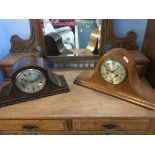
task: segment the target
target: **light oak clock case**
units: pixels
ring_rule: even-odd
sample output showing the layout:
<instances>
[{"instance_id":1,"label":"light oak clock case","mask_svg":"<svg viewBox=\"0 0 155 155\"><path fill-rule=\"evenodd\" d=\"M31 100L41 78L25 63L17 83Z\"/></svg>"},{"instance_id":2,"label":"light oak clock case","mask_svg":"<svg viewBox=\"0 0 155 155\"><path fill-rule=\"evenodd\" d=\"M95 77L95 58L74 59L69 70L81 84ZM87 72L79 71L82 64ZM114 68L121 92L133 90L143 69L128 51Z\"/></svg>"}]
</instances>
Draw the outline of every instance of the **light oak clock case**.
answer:
<instances>
[{"instance_id":1,"label":"light oak clock case","mask_svg":"<svg viewBox=\"0 0 155 155\"><path fill-rule=\"evenodd\" d=\"M17 60L12 69L12 73L10 79L8 80L3 82L0 86L0 107L2 107L20 102L34 99L57 94L67 92L69 91L69 89L64 77L65 76L59 75L57 75L51 72L52 71L48 69L46 62L43 58L36 56L30 55L32 56L29 56L23 57ZM46 78L46 83L44 87L39 91L35 93L26 93L17 88L16 83L15 85L16 78L23 70L27 70L25 69L33 69L38 70L44 74Z\"/></svg>"},{"instance_id":2,"label":"light oak clock case","mask_svg":"<svg viewBox=\"0 0 155 155\"><path fill-rule=\"evenodd\" d=\"M140 79L137 73L136 68L135 61L131 53L124 49L120 48L116 48L109 51L98 60L95 70L84 71L75 79L74 83L94 90L119 98L150 109L154 109L155 111L155 90L147 83L143 81L145 80ZM125 66L127 72L127 76L125 80L121 83L117 85L107 83L106 81L101 78L100 71L100 66L106 59L111 59L119 62Z\"/></svg>"}]
</instances>

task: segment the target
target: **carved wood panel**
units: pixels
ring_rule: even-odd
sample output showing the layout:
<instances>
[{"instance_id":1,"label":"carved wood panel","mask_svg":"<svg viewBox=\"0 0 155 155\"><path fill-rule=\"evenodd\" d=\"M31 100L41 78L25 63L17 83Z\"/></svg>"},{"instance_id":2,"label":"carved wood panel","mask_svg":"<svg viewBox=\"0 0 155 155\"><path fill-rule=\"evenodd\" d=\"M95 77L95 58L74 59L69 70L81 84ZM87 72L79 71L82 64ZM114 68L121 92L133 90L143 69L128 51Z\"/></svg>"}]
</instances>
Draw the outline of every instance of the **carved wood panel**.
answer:
<instances>
[{"instance_id":1,"label":"carved wood panel","mask_svg":"<svg viewBox=\"0 0 155 155\"><path fill-rule=\"evenodd\" d=\"M21 39L18 35L14 35L12 36L10 41L11 43L11 47L10 52L14 53L21 52L39 52L39 55L44 56L45 50L45 49L42 31L40 25L40 21L36 19L31 19L29 20L30 22L30 38L26 40Z\"/></svg>"},{"instance_id":2,"label":"carved wood panel","mask_svg":"<svg viewBox=\"0 0 155 155\"><path fill-rule=\"evenodd\" d=\"M110 19L103 19L102 22L101 32L100 47L100 56L102 56L106 51L107 50L111 49L112 48L124 48L128 50L137 50L138 48L138 46L136 42L137 37L135 32L131 31L128 32L126 36L122 37L116 36L114 29L114 20ZM108 46L108 47L105 46L109 45Z\"/></svg>"}]
</instances>

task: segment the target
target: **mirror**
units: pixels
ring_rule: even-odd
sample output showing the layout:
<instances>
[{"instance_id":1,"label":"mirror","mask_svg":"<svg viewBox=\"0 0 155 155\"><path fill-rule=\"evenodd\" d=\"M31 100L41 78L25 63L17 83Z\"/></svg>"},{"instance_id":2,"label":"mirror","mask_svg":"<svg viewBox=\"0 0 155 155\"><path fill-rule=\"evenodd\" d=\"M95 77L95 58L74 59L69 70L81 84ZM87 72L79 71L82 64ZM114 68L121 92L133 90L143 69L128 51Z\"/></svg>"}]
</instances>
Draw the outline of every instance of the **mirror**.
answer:
<instances>
[{"instance_id":1,"label":"mirror","mask_svg":"<svg viewBox=\"0 0 155 155\"><path fill-rule=\"evenodd\" d=\"M44 39L47 56L69 56L73 57L84 56L92 56L99 55L99 39L100 35L101 21L103 20L97 19L42 19L41 22L42 31Z\"/></svg>"},{"instance_id":2,"label":"mirror","mask_svg":"<svg viewBox=\"0 0 155 155\"><path fill-rule=\"evenodd\" d=\"M11 37L11 44L12 44L10 52L17 51L31 52L38 51L42 57L60 56L64 56L79 57L92 58L93 56L97 59L99 53L103 53L102 48L107 51L109 48L122 47L130 50L134 49L138 49L140 43L142 44L143 37L140 39L136 39L139 34L144 37L145 28L147 23L146 19L137 20L137 19L133 20L117 19L113 20L109 19L100 20L90 19L81 20L71 19L67 20L63 19L43 19L38 20L30 19L30 30L31 34L29 39L25 40L20 39L17 35L15 37ZM120 35L120 32L123 32L123 36ZM136 32L127 32L132 30ZM52 43L56 46L51 46ZM47 52L47 49L49 45L49 49ZM50 49L55 49L51 51ZM128 27L128 29L125 28ZM123 30L126 29L126 31ZM100 52L99 51L100 48Z\"/></svg>"}]
</instances>

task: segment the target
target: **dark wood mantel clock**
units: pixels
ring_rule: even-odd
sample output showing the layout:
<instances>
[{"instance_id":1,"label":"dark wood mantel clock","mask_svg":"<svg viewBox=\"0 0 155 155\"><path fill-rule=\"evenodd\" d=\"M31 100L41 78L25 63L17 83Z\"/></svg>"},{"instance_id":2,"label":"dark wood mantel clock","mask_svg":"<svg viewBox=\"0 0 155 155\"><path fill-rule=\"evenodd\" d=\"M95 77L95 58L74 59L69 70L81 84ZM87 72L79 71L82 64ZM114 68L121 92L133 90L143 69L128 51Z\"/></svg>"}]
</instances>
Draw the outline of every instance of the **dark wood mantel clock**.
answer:
<instances>
[{"instance_id":1,"label":"dark wood mantel clock","mask_svg":"<svg viewBox=\"0 0 155 155\"><path fill-rule=\"evenodd\" d=\"M65 76L59 75L57 75L51 72L48 68L45 60L42 58L38 56L30 55L31 56L22 57L17 60L13 66L11 76L9 80L3 82L0 86L0 107L1 107L13 104L18 102L30 100L46 96L53 95L69 91L69 89L64 77Z\"/></svg>"},{"instance_id":2,"label":"dark wood mantel clock","mask_svg":"<svg viewBox=\"0 0 155 155\"><path fill-rule=\"evenodd\" d=\"M103 93L125 100L144 107L155 110L155 90L144 80L140 79L137 73L136 68L135 61L131 53L124 49L120 48L116 48L109 51L100 58L96 66L95 70L91 71L92 70L82 72L75 80L74 83Z\"/></svg>"}]
</instances>

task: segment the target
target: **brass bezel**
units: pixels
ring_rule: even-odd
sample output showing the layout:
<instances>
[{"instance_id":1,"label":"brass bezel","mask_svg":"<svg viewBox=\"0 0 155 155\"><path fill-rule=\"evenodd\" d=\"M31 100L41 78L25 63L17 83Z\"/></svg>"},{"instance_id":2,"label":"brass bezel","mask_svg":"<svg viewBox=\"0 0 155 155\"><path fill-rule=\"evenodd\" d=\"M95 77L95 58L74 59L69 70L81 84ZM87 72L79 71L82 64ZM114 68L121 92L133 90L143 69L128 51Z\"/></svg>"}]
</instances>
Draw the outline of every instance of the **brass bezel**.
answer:
<instances>
[{"instance_id":1,"label":"brass bezel","mask_svg":"<svg viewBox=\"0 0 155 155\"><path fill-rule=\"evenodd\" d=\"M15 78L15 85L19 91L24 92L22 93L32 94L40 92L41 90L44 89L45 86L47 82L47 79L44 73L41 71L37 69L31 68L27 68L23 70L18 73ZM27 92L20 89L17 84L17 80L18 78L25 70L29 70L41 73L44 77L45 79L45 83L43 87L42 88L43 89L38 90L38 91L31 93L33 92Z\"/></svg>"},{"instance_id":2,"label":"brass bezel","mask_svg":"<svg viewBox=\"0 0 155 155\"><path fill-rule=\"evenodd\" d=\"M109 84L115 85L119 85L125 82L127 78L128 72L127 68L123 63L119 61L114 59L108 59L110 58L107 59L103 61L102 62L99 67L99 72L100 76L103 80ZM117 84L111 83L110 82L105 80L102 75L101 71L101 67L104 62L110 60L117 62L121 65L122 65L126 73L125 77L121 82Z\"/></svg>"}]
</instances>

